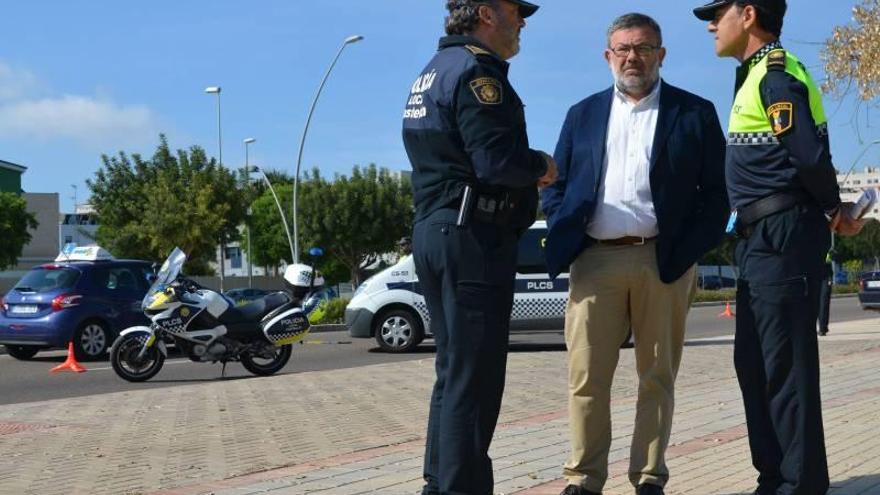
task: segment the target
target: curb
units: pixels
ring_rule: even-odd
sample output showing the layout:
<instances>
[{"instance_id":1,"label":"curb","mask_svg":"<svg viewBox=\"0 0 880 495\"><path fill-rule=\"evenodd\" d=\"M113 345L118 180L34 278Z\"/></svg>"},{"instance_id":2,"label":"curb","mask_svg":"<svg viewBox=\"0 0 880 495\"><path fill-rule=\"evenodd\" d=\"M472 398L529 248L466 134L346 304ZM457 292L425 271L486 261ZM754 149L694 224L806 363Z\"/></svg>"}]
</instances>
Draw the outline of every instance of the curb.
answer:
<instances>
[{"instance_id":1,"label":"curb","mask_svg":"<svg viewBox=\"0 0 880 495\"><path fill-rule=\"evenodd\" d=\"M317 325L312 325L309 330L310 333L323 333L330 332L343 331L347 329L346 325L342 324L321 324Z\"/></svg>"},{"instance_id":2,"label":"curb","mask_svg":"<svg viewBox=\"0 0 880 495\"><path fill-rule=\"evenodd\" d=\"M704 307L721 306L725 306L728 301L705 301L701 302L696 302L692 303L691 307ZM855 292L850 294L836 294L832 295L832 299L847 298L853 298L859 296ZM735 300L729 300L732 306L735 306Z\"/></svg>"}]
</instances>

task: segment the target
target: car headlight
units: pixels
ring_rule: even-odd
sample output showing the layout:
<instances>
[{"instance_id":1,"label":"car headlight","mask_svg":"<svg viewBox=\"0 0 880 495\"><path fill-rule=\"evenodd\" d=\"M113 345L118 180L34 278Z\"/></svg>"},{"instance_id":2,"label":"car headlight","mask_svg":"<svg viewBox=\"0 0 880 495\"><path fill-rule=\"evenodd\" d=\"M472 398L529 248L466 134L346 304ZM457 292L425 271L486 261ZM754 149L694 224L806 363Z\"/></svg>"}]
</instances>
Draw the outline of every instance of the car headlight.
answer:
<instances>
[{"instance_id":1,"label":"car headlight","mask_svg":"<svg viewBox=\"0 0 880 495\"><path fill-rule=\"evenodd\" d=\"M362 283L357 288L354 292L352 298L356 297L364 292L367 288L369 284L370 278Z\"/></svg>"}]
</instances>

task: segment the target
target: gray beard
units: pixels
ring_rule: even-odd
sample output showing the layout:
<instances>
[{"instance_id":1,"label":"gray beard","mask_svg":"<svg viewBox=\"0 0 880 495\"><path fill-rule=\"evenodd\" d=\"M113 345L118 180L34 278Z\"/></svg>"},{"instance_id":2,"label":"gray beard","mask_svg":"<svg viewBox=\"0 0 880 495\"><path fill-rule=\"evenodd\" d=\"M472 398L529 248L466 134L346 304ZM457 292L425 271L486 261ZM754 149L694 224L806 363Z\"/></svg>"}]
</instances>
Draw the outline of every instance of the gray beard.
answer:
<instances>
[{"instance_id":1,"label":"gray beard","mask_svg":"<svg viewBox=\"0 0 880 495\"><path fill-rule=\"evenodd\" d=\"M652 72L644 77L634 77L624 78L621 74L614 70L612 70L615 86L622 92L628 95L632 95L633 93L648 94L655 85L659 79L659 63Z\"/></svg>"}]
</instances>

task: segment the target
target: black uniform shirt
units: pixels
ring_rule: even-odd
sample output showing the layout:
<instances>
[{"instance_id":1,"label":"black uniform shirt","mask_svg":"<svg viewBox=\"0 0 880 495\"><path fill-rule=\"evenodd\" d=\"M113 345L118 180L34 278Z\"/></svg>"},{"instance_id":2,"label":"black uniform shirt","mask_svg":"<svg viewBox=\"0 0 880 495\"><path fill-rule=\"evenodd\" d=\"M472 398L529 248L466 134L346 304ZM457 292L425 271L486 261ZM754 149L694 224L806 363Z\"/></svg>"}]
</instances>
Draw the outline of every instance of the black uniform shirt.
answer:
<instances>
[{"instance_id":1,"label":"black uniform shirt","mask_svg":"<svg viewBox=\"0 0 880 495\"><path fill-rule=\"evenodd\" d=\"M539 153L529 148L523 105L507 78L508 64L470 36L449 36L440 39L439 50L412 86L403 117L403 141L414 172L412 178L417 221L439 208L448 207L457 208L463 187L468 184L485 193L528 191L535 197L531 207L536 208L536 180L546 173L547 164Z\"/></svg>"}]
</instances>

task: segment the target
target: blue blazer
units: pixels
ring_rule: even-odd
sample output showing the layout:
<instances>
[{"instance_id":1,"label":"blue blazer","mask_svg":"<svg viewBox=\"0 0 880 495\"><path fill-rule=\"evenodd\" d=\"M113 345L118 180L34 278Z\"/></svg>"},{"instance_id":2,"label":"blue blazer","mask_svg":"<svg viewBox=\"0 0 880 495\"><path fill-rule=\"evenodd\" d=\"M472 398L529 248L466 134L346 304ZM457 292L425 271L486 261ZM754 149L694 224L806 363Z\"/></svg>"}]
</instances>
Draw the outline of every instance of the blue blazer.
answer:
<instances>
[{"instance_id":1,"label":"blue blazer","mask_svg":"<svg viewBox=\"0 0 880 495\"><path fill-rule=\"evenodd\" d=\"M714 105L708 101L661 81L659 111L650 164L650 184L659 229L656 251L660 277L663 282L670 283L678 279L707 252L721 241L730 211L724 180L725 140ZM600 185L602 181L607 129L614 87L589 97L572 107L566 117L554 155L559 169L558 181L542 191L542 205L548 224L545 253L549 273L552 279L567 269L583 250L594 242L585 233L594 213Z\"/></svg>"}]
</instances>

